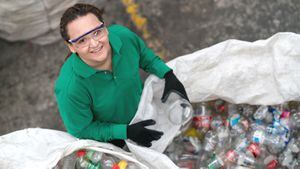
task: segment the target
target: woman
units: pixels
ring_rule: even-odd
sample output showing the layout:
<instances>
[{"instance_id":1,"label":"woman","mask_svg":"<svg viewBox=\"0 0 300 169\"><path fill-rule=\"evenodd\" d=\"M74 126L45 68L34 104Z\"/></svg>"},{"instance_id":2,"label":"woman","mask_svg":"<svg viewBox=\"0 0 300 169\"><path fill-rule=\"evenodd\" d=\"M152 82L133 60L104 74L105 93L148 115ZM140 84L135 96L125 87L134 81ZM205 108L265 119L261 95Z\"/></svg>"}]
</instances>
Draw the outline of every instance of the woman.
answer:
<instances>
[{"instance_id":1,"label":"woman","mask_svg":"<svg viewBox=\"0 0 300 169\"><path fill-rule=\"evenodd\" d=\"M92 5L84 4L76 4L66 10L61 19L60 28L60 32L68 47L72 53L66 60L62 67L58 78L55 84L55 93L57 100L59 111L65 126L68 132L76 137L96 140L104 142L110 142L121 147L124 145L124 139L130 139L140 145L150 147L153 140L157 140L162 136L162 132L144 128L147 126L155 124L154 120L146 120L130 125L128 125L136 113L142 92L142 81L139 75L139 68L140 68L161 78L165 78L165 89L163 94L162 101L165 101L170 92L173 91L180 93L182 97L188 99L184 88L175 76L170 68L145 45L142 39L125 27L118 25L107 27L104 23L102 16L102 11Z\"/></svg>"}]
</instances>

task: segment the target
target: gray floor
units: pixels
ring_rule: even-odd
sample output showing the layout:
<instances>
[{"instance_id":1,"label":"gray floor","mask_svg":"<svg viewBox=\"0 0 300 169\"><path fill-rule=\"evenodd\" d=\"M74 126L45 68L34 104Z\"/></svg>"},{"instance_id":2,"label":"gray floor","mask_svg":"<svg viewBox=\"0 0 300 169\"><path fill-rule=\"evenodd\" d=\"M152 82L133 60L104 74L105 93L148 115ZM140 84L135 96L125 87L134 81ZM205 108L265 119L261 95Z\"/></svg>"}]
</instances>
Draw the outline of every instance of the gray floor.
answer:
<instances>
[{"instance_id":1,"label":"gray floor","mask_svg":"<svg viewBox=\"0 0 300 169\"><path fill-rule=\"evenodd\" d=\"M153 38L158 39L167 53L164 59L169 60L178 56L196 51L210 46L228 39L238 39L248 41L253 41L267 38L278 32L292 32L299 33L300 23L300 3L296 0L204 0L135 0L140 6L140 13L148 19L148 27ZM36 45L29 42L10 42L0 39L0 89L0 135L12 132L21 129L32 127L38 127L65 130L59 115L53 93L53 85L65 56L68 51L63 42L58 42L53 44L42 46ZM107 23L116 23L125 25L136 31L140 34L133 25L120 0L105 0L100 5L105 5L105 16Z\"/></svg>"}]
</instances>

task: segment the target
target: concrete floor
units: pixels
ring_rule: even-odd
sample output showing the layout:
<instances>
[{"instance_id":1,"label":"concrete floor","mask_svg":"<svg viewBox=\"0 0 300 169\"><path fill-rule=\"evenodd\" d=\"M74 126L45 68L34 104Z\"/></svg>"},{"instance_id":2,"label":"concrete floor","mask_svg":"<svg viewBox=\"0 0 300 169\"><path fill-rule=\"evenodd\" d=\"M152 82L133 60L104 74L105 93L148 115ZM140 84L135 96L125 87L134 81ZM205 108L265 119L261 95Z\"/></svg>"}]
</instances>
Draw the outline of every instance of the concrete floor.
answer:
<instances>
[{"instance_id":1,"label":"concrete floor","mask_svg":"<svg viewBox=\"0 0 300 169\"><path fill-rule=\"evenodd\" d=\"M181 55L193 52L210 46L228 39L238 39L248 41L253 41L261 39L265 39L278 32L292 32L299 33L300 23L300 3L296 0L187 0L138 0L134 1L139 5L139 13L148 20L147 25L152 38L146 42L151 43L154 38L160 43L154 43L153 47L155 51L164 50L165 54L163 57L166 61ZM68 51L62 41L44 46L40 46L29 42L10 42L0 39L0 110L0 135L12 132L21 129L32 127L38 127L65 130L59 115L53 93L53 86L61 65ZM142 36L142 32L137 29L134 24L121 1L102 0L97 6L105 6L105 18L108 24L115 23L122 24L129 27Z\"/></svg>"}]
</instances>

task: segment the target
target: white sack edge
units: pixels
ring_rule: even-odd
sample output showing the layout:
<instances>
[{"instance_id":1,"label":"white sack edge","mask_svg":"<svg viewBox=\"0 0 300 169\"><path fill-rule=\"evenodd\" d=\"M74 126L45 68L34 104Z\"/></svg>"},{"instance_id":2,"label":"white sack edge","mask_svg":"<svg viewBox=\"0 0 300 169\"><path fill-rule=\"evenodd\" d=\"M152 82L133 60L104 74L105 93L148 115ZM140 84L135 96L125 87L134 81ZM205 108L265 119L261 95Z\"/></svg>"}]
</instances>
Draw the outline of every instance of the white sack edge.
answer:
<instances>
[{"instance_id":1,"label":"white sack edge","mask_svg":"<svg viewBox=\"0 0 300 169\"><path fill-rule=\"evenodd\" d=\"M298 46L300 43L300 37L298 34L286 32L287 33L278 33L265 40L260 40L253 42L248 42L237 40L227 40L207 48L177 58L167 63L171 67L178 78L184 85L191 102L197 102L213 100L218 98L223 99L229 102L238 104L242 103L246 103L254 105L270 105L279 104L290 100L300 101L300 49ZM181 126L171 124L168 118L168 112L164 112L160 100L164 87L164 81L155 76L151 75L146 81L137 113L131 123L152 118L157 122L155 126L149 128L159 130L165 132L161 139L153 143L151 149L156 151L148 151L147 148L134 145L127 141L129 148L137 157L149 162L153 168L162 168L161 160L156 159L163 159L164 155L157 152L163 152L176 135ZM168 160L164 166L173 165ZM144 152L148 152L146 156Z\"/></svg>"},{"instance_id":2,"label":"white sack edge","mask_svg":"<svg viewBox=\"0 0 300 169\"><path fill-rule=\"evenodd\" d=\"M58 162L61 159L80 149L91 149L95 150L99 152L107 153L134 163L142 169L149 169L149 168L137 160L132 153L129 153L111 144L103 143L91 140L80 140L72 136L65 132L50 129L32 128L17 131L4 135L0 137L0 145L1 149L0 158L0 168L11 169L31 169L35 168L40 169L52 169Z\"/></svg>"}]
</instances>

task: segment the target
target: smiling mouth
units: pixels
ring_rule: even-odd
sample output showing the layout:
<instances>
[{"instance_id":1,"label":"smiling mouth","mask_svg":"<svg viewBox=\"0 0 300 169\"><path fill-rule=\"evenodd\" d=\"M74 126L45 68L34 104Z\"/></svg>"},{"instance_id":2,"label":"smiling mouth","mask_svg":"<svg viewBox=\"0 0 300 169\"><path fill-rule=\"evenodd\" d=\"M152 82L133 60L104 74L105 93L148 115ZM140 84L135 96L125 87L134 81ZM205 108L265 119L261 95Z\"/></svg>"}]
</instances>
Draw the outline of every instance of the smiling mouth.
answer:
<instances>
[{"instance_id":1,"label":"smiling mouth","mask_svg":"<svg viewBox=\"0 0 300 169\"><path fill-rule=\"evenodd\" d=\"M102 46L98 48L97 49L92 51L91 53L96 53L100 52L103 48L103 46Z\"/></svg>"}]
</instances>

